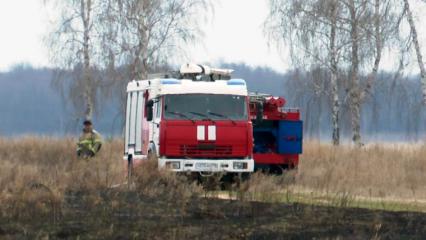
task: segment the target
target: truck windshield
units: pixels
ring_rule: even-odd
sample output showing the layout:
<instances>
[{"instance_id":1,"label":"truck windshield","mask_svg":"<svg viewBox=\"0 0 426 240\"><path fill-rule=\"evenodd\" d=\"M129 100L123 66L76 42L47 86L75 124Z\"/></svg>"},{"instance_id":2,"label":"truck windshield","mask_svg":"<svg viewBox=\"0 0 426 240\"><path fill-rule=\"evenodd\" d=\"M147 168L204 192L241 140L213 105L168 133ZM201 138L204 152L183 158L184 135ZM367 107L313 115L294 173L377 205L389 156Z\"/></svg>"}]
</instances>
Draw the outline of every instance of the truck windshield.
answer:
<instances>
[{"instance_id":1,"label":"truck windshield","mask_svg":"<svg viewBox=\"0 0 426 240\"><path fill-rule=\"evenodd\" d=\"M175 119L184 120L189 118L192 120L201 120L205 119L216 120L248 120L246 98L245 96L227 95L205 94L185 94L181 95L164 95L164 119Z\"/></svg>"}]
</instances>

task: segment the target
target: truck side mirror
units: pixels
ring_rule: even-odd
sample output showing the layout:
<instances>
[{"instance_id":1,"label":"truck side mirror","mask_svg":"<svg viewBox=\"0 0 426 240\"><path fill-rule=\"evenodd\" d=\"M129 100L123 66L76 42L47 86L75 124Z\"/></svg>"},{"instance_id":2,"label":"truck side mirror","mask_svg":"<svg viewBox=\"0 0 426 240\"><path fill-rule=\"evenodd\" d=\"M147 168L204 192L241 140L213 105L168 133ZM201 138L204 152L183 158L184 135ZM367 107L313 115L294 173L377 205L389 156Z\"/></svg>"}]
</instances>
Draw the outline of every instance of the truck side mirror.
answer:
<instances>
[{"instance_id":1,"label":"truck side mirror","mask_svg":"<svg viewBox=\"0 0 426 240\"><path fill-rule=\"evenodd\" d=\"M146 111L147 109L146 113L147 121L152 121L153 117L153 108L154 102L153 100L149 100L146 104Z\"/></svg>"}]
</instances>

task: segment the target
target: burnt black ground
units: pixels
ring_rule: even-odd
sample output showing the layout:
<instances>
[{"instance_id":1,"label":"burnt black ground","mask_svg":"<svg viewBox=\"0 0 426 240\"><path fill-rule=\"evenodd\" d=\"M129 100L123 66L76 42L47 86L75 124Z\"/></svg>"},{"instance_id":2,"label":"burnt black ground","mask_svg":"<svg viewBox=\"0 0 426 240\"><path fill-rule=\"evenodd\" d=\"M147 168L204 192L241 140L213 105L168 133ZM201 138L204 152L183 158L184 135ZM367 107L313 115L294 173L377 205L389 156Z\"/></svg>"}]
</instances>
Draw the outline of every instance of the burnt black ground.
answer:
<instances>
[{"instance_id":1,"label":"burnt black ground","mask_svg":"<svg viewBox=\"0 0 426 240\"><path fill-rule=\"evenodd\" d=\"M44 210L43 214L34 213L31 217L8 217L3 215L0 220L0 239L58 239L217 239L374 239L426 239L426 214L411 212L390 212L374 210L351 208L341 208L294 204L249 202L243 202L232 200L194 198L183 200L174 199L173 196L161 196L151 197L140 195L135 192L114 191L110 190L89 194L82 192L68 192L61 206L60 211L55 213Z\"/></svg>"}]
</instances>

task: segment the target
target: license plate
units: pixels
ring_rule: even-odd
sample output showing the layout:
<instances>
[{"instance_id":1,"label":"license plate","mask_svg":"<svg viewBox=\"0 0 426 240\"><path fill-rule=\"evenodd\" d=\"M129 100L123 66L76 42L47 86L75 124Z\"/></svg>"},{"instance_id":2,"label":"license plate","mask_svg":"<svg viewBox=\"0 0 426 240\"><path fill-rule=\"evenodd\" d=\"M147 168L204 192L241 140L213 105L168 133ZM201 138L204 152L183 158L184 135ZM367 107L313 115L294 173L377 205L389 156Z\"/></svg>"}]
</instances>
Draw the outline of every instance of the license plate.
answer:
<instances>
[{"instance_id":1,"label":"license plate","mask_svg":"<svg viewBox=\"0 0 426 240\"><path fill-rule=\"evenodd\" d=\"M216 163L196 163L195 165L195 169L198 170L206 171L211 170L218 169L218 164Z\"/></svg>"}]
</instances>

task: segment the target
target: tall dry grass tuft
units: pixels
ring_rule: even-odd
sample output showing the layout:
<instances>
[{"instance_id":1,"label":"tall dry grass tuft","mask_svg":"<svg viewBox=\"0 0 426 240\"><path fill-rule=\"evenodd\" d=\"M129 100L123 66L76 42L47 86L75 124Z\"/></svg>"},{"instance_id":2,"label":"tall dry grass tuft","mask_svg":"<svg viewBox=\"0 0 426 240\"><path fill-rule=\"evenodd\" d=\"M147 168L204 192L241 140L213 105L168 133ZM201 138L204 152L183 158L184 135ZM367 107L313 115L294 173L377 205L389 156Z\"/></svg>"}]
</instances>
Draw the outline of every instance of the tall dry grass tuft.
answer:
<instances>
[{"instance_id":1,"label":"tall dry grass tuft","mask_svg":"<svg viewBox=\"0 0 426 240\"><path fill-rule=\"evenodd\" d=\"M285 171L283 175L272 175L261 172L257 172L251 175L249 179L240 183L240 184L236 190L237 194L237 198L240 200L253 201L274 202L283 200L282 193L289 191L290 186L294 185L294 180L295 170Z\"/></svg>"},{"instance_id":2,"label":"tall dry grass tuft","mask_svg":"<svg viewBox=\"0 0 426 240\"><path fill-rule=\"evenodd\" d=\"M335 192L368 197L419 199L426 199L426 145L422 144L369 144L361 148L346 145L337 147L327 144L311 141L304 144L304 152L301 158L296 179L296 186L316 191L331 192Z\"/></svg>"},{"instance_id":3,"label":"tall dry grass tuft","mask_svg":"<svg viewBox=\"0 0 426 240\"><path fill-rule=\"evenodd\" d=\"M149 160L144 162L135 169L135 177L134 182L137 192L150 196L160 196L170 200L177 200L181 199L184 200L193 197L203 192L202 188L196 181L192 181L191 178L183 174L177 174L164 169L159 170L157 160Z\"/></svg>"}]
</instances>

